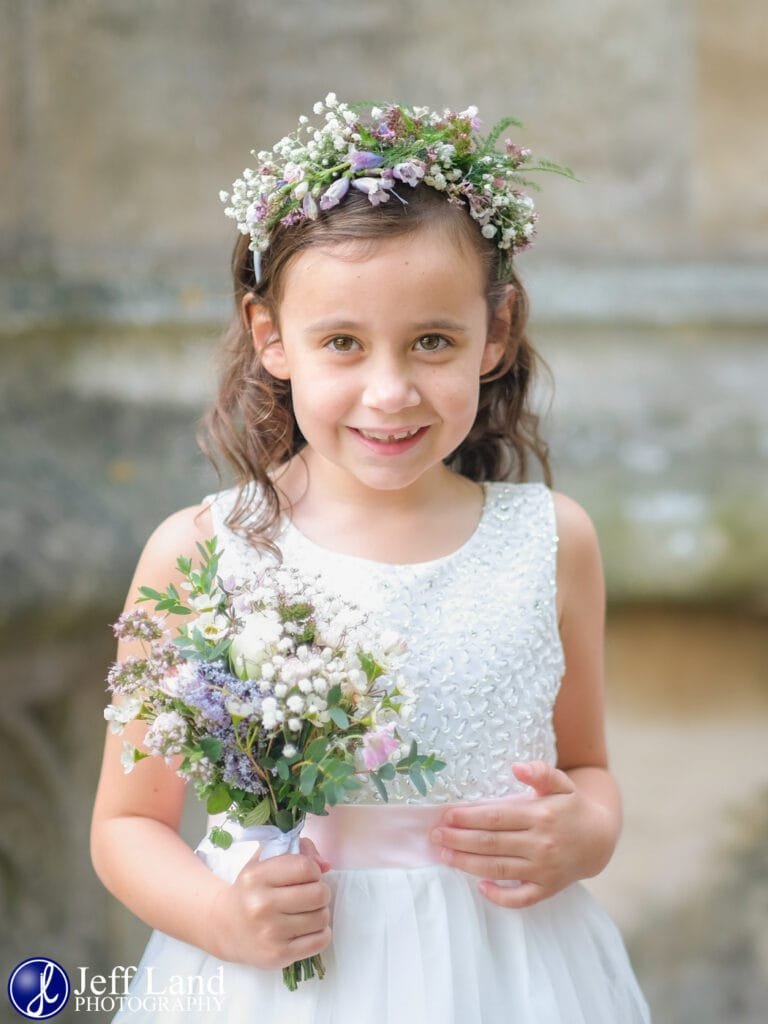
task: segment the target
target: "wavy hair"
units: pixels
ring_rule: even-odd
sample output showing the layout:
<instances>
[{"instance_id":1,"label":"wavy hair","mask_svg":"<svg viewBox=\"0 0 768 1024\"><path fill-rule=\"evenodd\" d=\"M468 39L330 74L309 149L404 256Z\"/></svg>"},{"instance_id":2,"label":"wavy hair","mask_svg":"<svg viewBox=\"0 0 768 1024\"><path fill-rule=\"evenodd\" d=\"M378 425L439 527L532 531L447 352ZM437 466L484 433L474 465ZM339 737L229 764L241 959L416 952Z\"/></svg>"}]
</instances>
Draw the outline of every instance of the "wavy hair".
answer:
<instances>
[{"instance_id":1,"label":"wavy hair","mask_svg":"<svg viewBox=\"0 0 768 1024\"><path fill-rule=\"evenodd\" d=\"M441 226L458 247L477 252L484 268L489 316L512 287L515 297L504 356L493 370L481 378L477 415L468 436L444 461L449 468L475 481L526 479L532 455L539 462L546 484L552 485L547 445L539 433L539 417L532 407L532 390L538 371L547 369L527 338L528 302L526 293L513 268L501 273L497 247L484 237L463 207L450 203L434 189L422 184L408 190L407 205L394 198L374 208L363 194L350 192L339 206L321 213L318 219L275 228L267 251L262 254L261 281L256 284L248 236L238 237L232 259L235 311L219 350L219 392L198 427L198 443L222 480L218 457L222 456L233 470L239 494L226 524L253 544L280 555L274 542L281 506L272 475L306 445L293 411L290 381L279 380L267 372L254 348L242 304L249 299L265 307L277 324L284 275L293 258L310 247L350 246L363 259L382 238L414 236L423 227Z\"/></svg>"}]
</instances>

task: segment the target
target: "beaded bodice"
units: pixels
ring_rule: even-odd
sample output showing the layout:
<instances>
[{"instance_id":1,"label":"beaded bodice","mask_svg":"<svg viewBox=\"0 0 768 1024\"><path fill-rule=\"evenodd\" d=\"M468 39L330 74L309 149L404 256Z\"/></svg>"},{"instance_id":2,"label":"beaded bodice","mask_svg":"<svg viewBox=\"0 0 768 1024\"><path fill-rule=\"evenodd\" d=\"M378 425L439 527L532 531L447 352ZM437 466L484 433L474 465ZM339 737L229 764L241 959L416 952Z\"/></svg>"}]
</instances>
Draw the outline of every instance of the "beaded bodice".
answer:
<instances>
[{"instance_id":1,"label":"beaded bodice","mask_svg":"<svg viewBox=\"0 0 768 1024\"><path fill-rule=\"evenodd\" d=\"M477 529L462 547L445 557L414 564L381 563L324 549L307 538L285 518L277 539L285 563L322 576L328 588L363 608L378 629L393 629L408 641L403 670L417 695L416 708L408 727L423 753L433 751L448 764L424 798L402 777L388 786L391 802L435 803L492 799L520 789L509 768L514 761L557 760L551 714L565 665L554 606L557 539L552 495L543 484L485 483L485 505ZM209 497L215 532L224 550L220 570L223 575L243 575L267 556L224 525L235 498L234 488ZM381 802L372 785L367 782L348 802L369 804Z\"/></svg>"}]
</instances>

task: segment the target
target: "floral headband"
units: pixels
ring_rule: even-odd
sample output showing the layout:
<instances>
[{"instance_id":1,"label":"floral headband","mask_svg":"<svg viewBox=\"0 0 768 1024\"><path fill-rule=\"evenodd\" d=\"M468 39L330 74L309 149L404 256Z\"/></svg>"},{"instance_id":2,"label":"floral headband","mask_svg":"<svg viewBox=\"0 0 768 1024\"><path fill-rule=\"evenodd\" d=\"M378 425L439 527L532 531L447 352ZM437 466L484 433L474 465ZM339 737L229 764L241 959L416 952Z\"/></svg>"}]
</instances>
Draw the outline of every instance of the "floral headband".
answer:
<instances>
[{"instance_id":1,"label":"floral headband","mask_svg":"<svg viewBox=\"0 0 768 1024\"><path fill-rule=\"evenodd\" d=\"M342 201L352 187L364 194L373 206L395 199L407 205L401 186L415 187L421 182L444 194L449 203L465 206L486 239L496 240L503 271L514 254L530 246L538 217L533 201L523 188L539 188L520 172L550 171L575 178L568 168L544 159L531 164L531 152L505 138L503 152L495 147L507 128L521 124L512 118L501 119L485 138L477 134L481 124L474 105L459 113L445 110L441 113L424 106L407 108L394 104L382 107L339 102L333 92L313 107L315 115L324 115L324 123L315 128L303 114L296 131L276 144L271 151L250 151L260 161L257 170L247 169L233 184L231 193L219 192L227 216L235 220L242 235L250 235L257 284L261 281L260 254L269 248L270 234L278 224L288 226L316 218Z\"/></svg>"}]
</instances>

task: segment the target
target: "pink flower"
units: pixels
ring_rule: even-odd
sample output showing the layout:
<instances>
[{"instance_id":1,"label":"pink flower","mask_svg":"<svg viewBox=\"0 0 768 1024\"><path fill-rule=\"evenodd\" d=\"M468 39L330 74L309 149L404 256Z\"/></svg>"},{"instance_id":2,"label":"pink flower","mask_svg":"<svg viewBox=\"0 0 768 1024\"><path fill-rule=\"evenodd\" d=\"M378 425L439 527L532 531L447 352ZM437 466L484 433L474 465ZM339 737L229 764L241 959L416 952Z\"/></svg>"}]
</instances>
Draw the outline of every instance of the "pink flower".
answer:
<instances>
[{"instance_id":1,"label":"pink flower","mask_svg":"<svg viewBox=\"0 0 768 1024\"><path fill-rule=\"evenodd\" d=\"M388 761L393 753L397 752L400 747L400 742L394 735L394 723L390 723L364 734L361 753L361 759L366 770L376 770Z\"/></svg>"}]
</instances>

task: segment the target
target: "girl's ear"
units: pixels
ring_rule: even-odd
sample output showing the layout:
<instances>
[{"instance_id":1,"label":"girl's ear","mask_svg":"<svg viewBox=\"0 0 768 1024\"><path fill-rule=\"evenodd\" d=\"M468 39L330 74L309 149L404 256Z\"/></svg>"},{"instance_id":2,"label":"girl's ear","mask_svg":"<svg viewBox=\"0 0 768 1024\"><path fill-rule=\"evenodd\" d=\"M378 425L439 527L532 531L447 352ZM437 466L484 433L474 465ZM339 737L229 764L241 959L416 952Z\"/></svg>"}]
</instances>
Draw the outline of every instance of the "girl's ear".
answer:
<instances>
[{"instance_id":1,"label":"girl's ear","mask_svg":"<svg viewBox=\"0 0 768 1024\"><path fill-rule=\"evenodd\" d=\"M262 365L273 376L279 379L288 380L290 376L285 352L281 342L277 328L266 306L256 301L252 294L248 294L242 299L241 309L243 321L250 333L254 349Z\"/></svg>"},{"instance_id":2,"label":"girl's ear","mask_svg":"<svg viewBox=\"0 0 768 1024\"><path fill-rule=\"evenodd\" d=\"M492 311L480 370L481 376L488 374L501 362L507 352L509 333L516 296L514 288L511 284L506 290L504 296Z\"/></svg>"}]
</instances>

